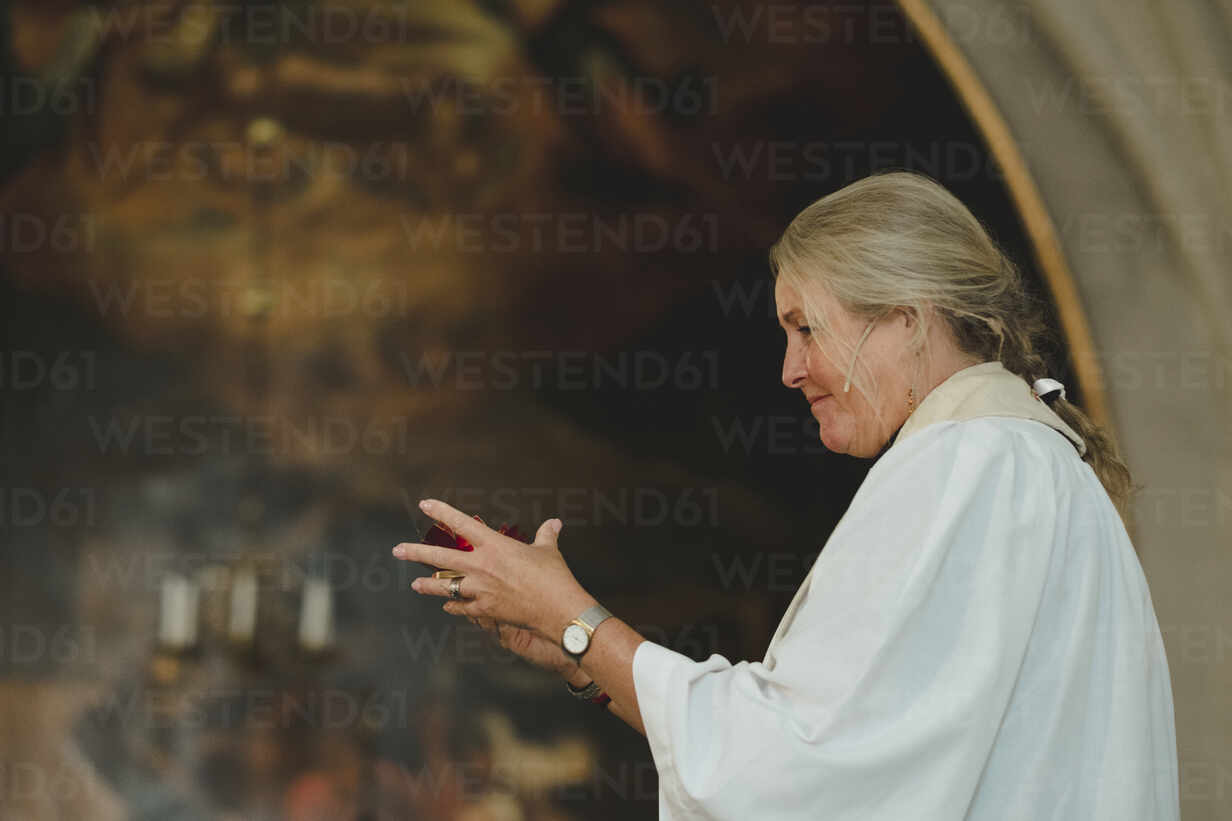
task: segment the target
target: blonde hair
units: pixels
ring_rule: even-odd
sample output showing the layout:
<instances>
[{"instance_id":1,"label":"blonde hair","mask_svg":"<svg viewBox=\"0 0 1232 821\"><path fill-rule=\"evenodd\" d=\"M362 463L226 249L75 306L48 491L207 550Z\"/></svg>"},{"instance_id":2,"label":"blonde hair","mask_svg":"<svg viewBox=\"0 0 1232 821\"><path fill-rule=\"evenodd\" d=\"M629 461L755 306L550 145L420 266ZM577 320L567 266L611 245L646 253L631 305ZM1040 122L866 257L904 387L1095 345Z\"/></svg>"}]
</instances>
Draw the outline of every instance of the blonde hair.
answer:
<instances>
[{"instance_id":1,"label":"blonde hair","mask_svg":"<svg viewBox=\"0 0 1232 821\"><path fill-rule=\"evenodd\" d=\"M853 316L871 321L897 309L910 310L918 320L911 346L927 345L929 313L942 318L959 351L981 361L996 361L1028 382L1051 375L1042 349L1055 349L1059 342L1044 322L1043 306L1025 289L1021 273L967 207L938 183L920 174L900 171L876 174L858 181L816 201L798 214L769 252L772 273L799 292L808 324L845 348L847 359L856 355L855 347L833 336L831 323L810 294L820 287ZM1136 489L1111 437L1074 404L1059 398L1050 408L1085 440L1087 461L1126 521L1129 499ZM866 366L853 374L852 383L867 396L877 391Z\"/></svg>"}]
</instances>

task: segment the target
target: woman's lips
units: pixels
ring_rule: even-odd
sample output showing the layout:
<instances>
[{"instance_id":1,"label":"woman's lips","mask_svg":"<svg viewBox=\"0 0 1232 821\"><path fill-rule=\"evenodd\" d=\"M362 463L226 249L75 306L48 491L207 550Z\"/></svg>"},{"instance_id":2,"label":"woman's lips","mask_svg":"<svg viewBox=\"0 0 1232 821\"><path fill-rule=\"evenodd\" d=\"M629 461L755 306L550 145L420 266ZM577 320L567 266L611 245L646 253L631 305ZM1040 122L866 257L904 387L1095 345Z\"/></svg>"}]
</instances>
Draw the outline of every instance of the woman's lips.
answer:
<instances>
[{"instance_id":1,"label":"woman's lips","mask_svg":"<svg viewBox=\"0 0 1232 821\"><path fill-rule=\"evenodd\" d=\"M823 396L822 396L815 399L810 403L810 407L813 408L815 407L824 400L832 396L828 394Z\"/></svg>"}]
</instances>

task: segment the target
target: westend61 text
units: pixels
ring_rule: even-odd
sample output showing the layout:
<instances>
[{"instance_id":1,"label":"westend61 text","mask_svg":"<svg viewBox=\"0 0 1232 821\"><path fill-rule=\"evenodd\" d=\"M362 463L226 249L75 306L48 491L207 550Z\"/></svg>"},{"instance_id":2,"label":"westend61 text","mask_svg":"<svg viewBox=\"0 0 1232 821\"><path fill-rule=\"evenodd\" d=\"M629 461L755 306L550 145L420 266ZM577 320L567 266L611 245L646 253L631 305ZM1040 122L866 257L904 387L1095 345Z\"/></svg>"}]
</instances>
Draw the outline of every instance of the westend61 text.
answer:
<instances>
[{"instance_id":1,"label":"westend61 text","mask_svg":"<svg viewBox=\"0 0 1232 821\"><path fill-rule=\"evenodd\" d=\"M52 627L24 624L0 624L0 668L16 669L50 662L56 665L93 665L99 658L97 651L98 642L95 630L92 626L62 625Z\"/></svg>"},{"instance_id":2,"label":"westend61 text","mask_svg":"<svg viewBox=\"0 0 1232 821\"><path fill-rule=\"evenodd\" d=\"M451 387L460 390L514 390L525 387L536 389L551 387L565 392L608 388L627 390L653 390L664 388L683 390L714 389L718 387L718 350L686 351L670 357L654 351L624 351L608 355L579 351L456 351L420 354L417 360L405 353L399 355L409 386Z\"/></svg>"},{"instance_id":3,"label":"westend61 text","mask_svg":"<svg viewBox=\"0 0 1232 821\"><path fill-rule=\"evenodd\" d=\"M90 77L82 77L68 85L51 85L37 78L10 75L0 77L0 116L23 117L47 112L64 117L79 114L92 115L96 112L99 95L95 80Z\"/></svg>"},{"instance_id":4,"label":"westend61 text","mask_svg":"<svg viewBox=\"0 0 1232 821\"><path fill-rule=\"evenodd\" d=\"M200 455L210 454L284 455L308 451L329 455L409 453L413 443L407 416L362 422L344 416L308 417L192 415L188 416L135 415L127 417L88 417L87 421L96 445L102 454L138 454L148 456Z\"/></svg>"},{"instance_id":5,"label":"westend61 text","mask_svg":"<svg viewBox=\"0 0 1232 821\"><path fill-rule=\"evenodd\" d=\"M413 491L401 489L407 513L414 516L418 499L431 495L467 512L480 512L502 521L521 521L534 524L552 516L560 517L566 527L601 527L609 525L643 527L669 524L680 527L716 527L720 525L718 488L677 487L666 490L652 487L589 488L585 487L512 487L480 488L450 487Z\"/></svg>"},{"instance_id":6,"label":"westend61 text","mask_svg":"<svg viewBox=\"0 0 1232 821\"><path fill-rule=\"evenodd\" d=\"M482 254L555 252L565 254L586 254L608 252L652 254L663 252L686 253L713 253L720 249L718 214L686 214L670 218L658 213L628 213L605 215L581 212L505 212L501 213L451 213L436 215L403 215L402 223L406 239L412 249Z\"/></svg>"},{"instance_id":7,"label":"westend61 text","mask_svg":"<svg viewBox=\"0 0 1232 821\"><path fill-rule=\"evenodd\" d=\"M444 108L466 116L492 115L496 116L537 115L550 112L560 116L594 115L633 108L649 113L673 115L685 117L717 113L719 91L716 77L697 78L685 76L672 83L651 75L601 81L584 75L547 77L501 76L483 85L450 78L434 78L422 81L402 80L403 95L413 114Z\"/></svg>"},{"instance_id":8,"label":"westend61 text","mask_svg":"<svg viewBox=\"0 0 1232 821\"><path fill-rule=\"evenodd\" d=\"M87 487L47 490L30 487L0 487L0 526L15 527L59 527L94 526L98 524L96 489Z\"/></svg>"},{"instance_id":9,"label":"westend61 text","mask_svg":"<svg viewBox=\"0 0 1232 821\"><path fill-rule=\"evenodd\" d=\"M411 283L394 280L354 281L331 279L269 283L255 289L252 285L221 282L216 278L185 276L181 278L131 280L123 283L89 281L87 285L99 315L124 317L137 316L153 319L197 319L209 316L226 317L249 317L260 315L268 318L293 317L298 320L349 317L373 319L408 315L418 303L417 291Z\"/></svg>"},{"instance_id":10,"label":"westend61 text","mask_svg":"<svg viewBox=\"0 0 1232 821\"><path fill-rule=\"evenodd\" d=\"M90 253L94 250L98 228L96 216L86 213L68 213L56 215L48 215L20 212L0 212L0 253L26 254L49 250L56 254Z\"/></svg>"},{"instance_id":11,"label":"westend61 text","mask_svg":"<svg viewBox=\"0 0 1232 821\"><path fill-rule=\"evenodd\" d=\"M917 42L917 33L896 5L841 2L814 3L804 2L772 2L749 4L715 4L711 6L716 33L724 43L764 43L781 46L820 44L853 44L867 46L892 46ZM1023 3L1007 5L940 5L934 10L955 42L1000 45L1021 45L1029 42L1032 32L1030 11Z\"/></svg>"},{"instance_id":12,"label":"westend61 text","mask_svg":"<svg viewBox=\"0 0 1232 821\"><path fill-rule=\"evenodd\" d=\"M93 351L62 351L53 355L27 350L0 351L0 389L18 391L35 390L47 387L57 391L92 390L96 388L96 366L97 354Z\"/></svg>"},{"instance_id":13,"label":"westend61 text","mask_svg":"<svg viewBox=\"0 0 1232 821\"><path fill-rule=\"evenodd\" d=\"M314 729L347 729L355 727L409 729L414 707L413 695L401 689L360 693L336 687L292 692L276 688L234 686L192 689L182 693L153 690L109 694L103 698L93 719L101 722L118 721L124 726L137 726L150 729L165 728L212 730L308 727Z\"/></svg>"},{"instance_id":14,"label":"westend61 text","mask_svg":"<svg viewBox=\"0 0 1232 821\"><path fill-rule=\"evenodd\" d=\"M160 590L166 577L172 573L194 577L203 592L213 593L230 589L231 576L210 571L231 567L241 562L256 573L259 589L282 593L302 591L308 579L326 579L335 593L351 590L360 590L368 593L392 590L405 591L415 573L407 563L392 562L378 551L359 556L343 552L325 551L302 557L291 557L276 551L260 552L247 548L215 552L160 551L147 549L138 552L118 553L113 550L94 550L82 553L81 564L93 582L110 590L155 592Z\"/></svg>"}]
</instances>

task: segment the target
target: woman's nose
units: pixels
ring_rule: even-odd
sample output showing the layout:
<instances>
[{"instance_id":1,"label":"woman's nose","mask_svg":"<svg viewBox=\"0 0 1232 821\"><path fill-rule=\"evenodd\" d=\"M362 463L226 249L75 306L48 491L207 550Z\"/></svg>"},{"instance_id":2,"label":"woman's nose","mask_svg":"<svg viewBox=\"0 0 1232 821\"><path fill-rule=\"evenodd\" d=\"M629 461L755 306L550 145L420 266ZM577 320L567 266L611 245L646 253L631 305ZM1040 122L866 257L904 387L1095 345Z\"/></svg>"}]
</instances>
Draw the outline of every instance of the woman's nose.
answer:
<instances>
[{"instance_id":1,"label":"woman's nose","mask_svg":"<svg viewBox=\"0 0 1232 821\"><path fill-rule=\"evenodd\" d=\"M782 371L782 383L789 388L798 388L807 375L803 354L794 346L789 344L785 353Z\"/></svg>"}]
</instances>

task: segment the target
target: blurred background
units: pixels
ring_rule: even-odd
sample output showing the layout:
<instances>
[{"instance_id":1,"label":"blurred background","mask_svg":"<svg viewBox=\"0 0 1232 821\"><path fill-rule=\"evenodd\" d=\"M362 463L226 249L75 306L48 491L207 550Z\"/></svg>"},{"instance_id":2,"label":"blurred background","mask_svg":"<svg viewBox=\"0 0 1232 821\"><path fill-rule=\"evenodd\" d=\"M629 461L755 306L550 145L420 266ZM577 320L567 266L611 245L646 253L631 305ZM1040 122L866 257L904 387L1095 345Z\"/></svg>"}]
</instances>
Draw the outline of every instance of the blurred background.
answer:
<instances>
[{"instance_id":1,"label":"blurred background","mask_svg":"<svg viewBox=\"0 0 1232 821\"><path fill-rule=\"evenodd\" d=\"M417 569L390 559L389 548L425 532L415 501L429 495L531 533L549 516L563 518L562 550L585 587L650 639L694 657L760 658L783 611L870 464L824 451L806 407L779 382L782 351L765 252L794 214L817 198L877 169L910 168L940 179L978 214L1027 272L1056 329L1054 375L1117 437L1142 488L1131 527L1152 591L1173 671L1185 819L1232 818L1232 558L1230 192L1232 188L1232 8L1223 0L1184 4L920 1L799 3L608 0L251 0L135 2L0 0L0 425L0 817L18 819L654 819L658 782L645 740L408 590Z\"/></svg>"}]
</instances>

